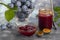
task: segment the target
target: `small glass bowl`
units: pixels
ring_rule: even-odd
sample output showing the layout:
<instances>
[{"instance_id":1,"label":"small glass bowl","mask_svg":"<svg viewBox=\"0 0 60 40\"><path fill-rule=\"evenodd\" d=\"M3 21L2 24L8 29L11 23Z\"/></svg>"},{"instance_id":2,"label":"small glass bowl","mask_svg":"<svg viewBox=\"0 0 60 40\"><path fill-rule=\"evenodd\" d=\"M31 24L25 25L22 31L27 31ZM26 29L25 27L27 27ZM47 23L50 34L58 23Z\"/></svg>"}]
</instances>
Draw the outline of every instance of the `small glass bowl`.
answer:
<instances>
[{"instance_id":1,"label":"small glass bowl","mask_svg":"<svg viewBox=\"0 0 60 40\"><path fill-rule=\"evenodd\" d=\"M29 23L31 24L27 24L22 26L18 26L18 30L17 31L21 34L25 36L32 36L34 33L35 35L35 33L37 29L37 27L33 24Z\"/></svg>"}]
</instances>

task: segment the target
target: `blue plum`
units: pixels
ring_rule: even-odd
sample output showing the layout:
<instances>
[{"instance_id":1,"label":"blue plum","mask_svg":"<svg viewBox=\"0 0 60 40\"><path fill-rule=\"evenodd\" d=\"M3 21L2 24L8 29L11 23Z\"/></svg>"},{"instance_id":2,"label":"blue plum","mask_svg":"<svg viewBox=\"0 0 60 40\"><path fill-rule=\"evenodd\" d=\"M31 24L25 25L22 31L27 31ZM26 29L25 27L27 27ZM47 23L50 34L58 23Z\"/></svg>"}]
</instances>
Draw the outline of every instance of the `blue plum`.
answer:
<instances>
[{"instance_id":1,"label":"blue plum","mask_svg":"<svg viewBox=\"0 0 60 40\"><path fill-rule=\"evenodd\" d=\"M27 11L28 7L25 5L23 5L22 8L23 11Z\"/></svg>"},{"instance_id":2,"label":"blue plum","mask_svg":"<svg viewBox=\"0 0 60 40\"><path fill-rule=\"evenodd\" d=\"M14 3L18 0L11 0L11 3Z\"/></svg>"},{"instance_id":3,"label":"blue plum","mask_svg":"<svg viewBox=\"0 0 60 40\"><path fill-rule=\"evenodd\" d=\"M21 2L19 1L17 1L16 4L16 6L20 7L21 6Z\"/></svg>"},{"instance_id":4,"label":"blue plum","mask_svg":"<svg viewBox=\"0 0 60 40\"><path fill-rule=\"evenodd\" d=\"M26 2L28 0L21 0L21 2Z\"/></svg>"},{"instance_id":5,"label":"blue plum","mask_svg":"<svg viewBox=\"0 0 60 40\"><path fill-rule=\"evenodd\" d=\"M30 1L26 1L26 5L29 7L31 4L31 2Z\"/></svg>"},{"instance_id":6,"label":"blue plum","mask_svg":"<svg viewBox=\"0 0 60 40\"><path fill-rule=\"evenodd\" d=\"M17 11L21 12L22 11L20 6L19 8L18 6L18 10Z\"/></svg>"},{"instance_id":7,"label":"blue plum","mask_svg":"<svg viewBox=\"0 0 60 40\"><path fill-rule=\"evenodd\" d=\"M7 4L12 8L14 8L14 4L12 3Z\"/></svg>"}]
</instances>

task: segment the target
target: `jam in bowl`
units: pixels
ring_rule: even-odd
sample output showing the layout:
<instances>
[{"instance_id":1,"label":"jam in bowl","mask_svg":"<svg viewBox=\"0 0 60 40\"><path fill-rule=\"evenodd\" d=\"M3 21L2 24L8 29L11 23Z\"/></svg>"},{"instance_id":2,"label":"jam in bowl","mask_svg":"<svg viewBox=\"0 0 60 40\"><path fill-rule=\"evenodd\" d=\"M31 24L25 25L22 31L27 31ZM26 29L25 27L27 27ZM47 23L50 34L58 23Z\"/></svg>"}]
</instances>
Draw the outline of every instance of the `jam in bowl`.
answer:
<instances>
[{"instance_id":1,"label":"jam in bowl","mask_svg":"<svg viewBox=\"0 0 60 40\"><path fill-rule=\"evenodd\" d=\"M27 25L23 26L19 26L18 31L20 34L27 36L31 36L36 32L37 28L34 26L30 25Z\"/></svg>"}]
</instances>

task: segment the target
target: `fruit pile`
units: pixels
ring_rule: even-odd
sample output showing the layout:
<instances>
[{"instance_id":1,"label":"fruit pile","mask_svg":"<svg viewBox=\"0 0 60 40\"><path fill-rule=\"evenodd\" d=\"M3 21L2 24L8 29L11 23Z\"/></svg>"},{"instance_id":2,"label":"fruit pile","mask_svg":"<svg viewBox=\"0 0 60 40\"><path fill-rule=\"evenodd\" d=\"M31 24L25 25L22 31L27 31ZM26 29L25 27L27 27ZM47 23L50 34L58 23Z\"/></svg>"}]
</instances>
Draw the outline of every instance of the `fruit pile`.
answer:
<instances>
[{"instance_id":1,"label":"fruit pile","mask_svg":"<svg viewBox=\"0 0 60 40\"><path fill-rule=\"evenodd\" d=\"M32 0L11 0L11 3L7 4L12 8L15 8L13 7L17 6L17 10L16 15L19 19L20 21L24 21L25 19L25 17L26 19L31 12L32 12L32 10L34 7Z\"/></svg>"}]
</instances>

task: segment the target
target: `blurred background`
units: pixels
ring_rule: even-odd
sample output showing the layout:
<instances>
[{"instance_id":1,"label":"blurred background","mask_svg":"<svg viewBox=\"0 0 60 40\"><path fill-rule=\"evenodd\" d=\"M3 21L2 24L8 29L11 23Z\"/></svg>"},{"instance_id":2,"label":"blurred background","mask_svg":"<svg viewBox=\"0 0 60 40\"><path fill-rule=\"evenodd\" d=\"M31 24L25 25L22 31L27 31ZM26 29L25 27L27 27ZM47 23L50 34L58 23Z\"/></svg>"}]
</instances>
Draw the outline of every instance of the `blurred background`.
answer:
<instances>
[{"instance_id":1,"label":"blurred background","mask_svg":"<svg viewBox=\"0 0 60 40\"><path fill-rule=\"evenodd\" d=\"M60 0L53 0L54 6L60 6Z\"/></svg>"}]
</instances>

